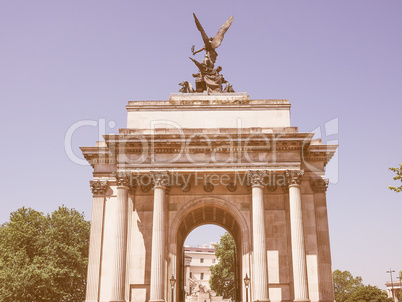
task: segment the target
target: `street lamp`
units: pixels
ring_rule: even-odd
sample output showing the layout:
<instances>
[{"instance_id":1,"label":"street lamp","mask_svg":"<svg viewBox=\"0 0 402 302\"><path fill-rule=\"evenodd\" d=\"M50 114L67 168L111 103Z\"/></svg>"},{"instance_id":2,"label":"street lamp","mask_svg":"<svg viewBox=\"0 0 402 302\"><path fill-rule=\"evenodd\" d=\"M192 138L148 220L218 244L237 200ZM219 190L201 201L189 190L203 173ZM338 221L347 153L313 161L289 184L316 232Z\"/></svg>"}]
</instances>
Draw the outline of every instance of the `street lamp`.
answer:
<instances>
[{"instance_id":1,"label":"street lamp","mask_svg":"<svg viewBox=\"0 0 402 302\"><path fill-rule=\"evenodd\" d=\"M248 302L248 291L250 280L250 279L247 274L246 272L246 277L244 278L244 282L246 290L246 302Z\"/></svg>"},{"instance_id":2,"label":"street lamp","mask_svg":"<svg viewBox=\"0 0 402 302\"><path fill-rule=\"evenodd\" d=\"M390 273L391 281L391 290L393 301L395 301L394 290L393 286L392 273L395 272L395 271L390 268L390 270L386 272L389 273Z\"/></svg>"},{"instance_id":3,"label":"street lamp","mask_svg":"<svg viewBox=\"0 0 402 302\"><path fill-rule=\"evenodd\" d=\"M170 282L172 293L172 302L174 302L174 289L176 281L176 280L173 275L173 273L171 279L170 277Z\"/></svg>"}]
</instances>

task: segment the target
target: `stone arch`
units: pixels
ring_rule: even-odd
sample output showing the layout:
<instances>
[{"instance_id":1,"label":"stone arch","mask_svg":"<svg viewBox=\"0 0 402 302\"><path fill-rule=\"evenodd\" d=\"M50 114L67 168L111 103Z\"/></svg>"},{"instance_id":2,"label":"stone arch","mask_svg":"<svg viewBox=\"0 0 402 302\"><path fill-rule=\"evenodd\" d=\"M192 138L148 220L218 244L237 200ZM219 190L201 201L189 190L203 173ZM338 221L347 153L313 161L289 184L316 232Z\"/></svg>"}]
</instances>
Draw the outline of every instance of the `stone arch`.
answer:
<instances>
[{"instance_id":1,"label":"stone arch","mask_svg":"<svg viewBox=\"0 0 402 302\"><path fill-rule=\"evenodd\" d=\"M183 273L182 269L183 261L183 246L185 239L192 230L202 225L209 224L214 224L222 227L228 231L233 237L236 243L237 256L236 259L237 272L236 277L238 300L244 300L240 297L242 294L242 276L247 273L250 275L249 265L250 241L249 243L250 231L248 220L233 203L222 198L214 197L199 197L189 202L178 211L172 218L169 241L170 245L172 258L171 265L171 271L173 275L177 276L177 281L176 301L183 301L184 294Z\"/></svg>"}]
</instances>

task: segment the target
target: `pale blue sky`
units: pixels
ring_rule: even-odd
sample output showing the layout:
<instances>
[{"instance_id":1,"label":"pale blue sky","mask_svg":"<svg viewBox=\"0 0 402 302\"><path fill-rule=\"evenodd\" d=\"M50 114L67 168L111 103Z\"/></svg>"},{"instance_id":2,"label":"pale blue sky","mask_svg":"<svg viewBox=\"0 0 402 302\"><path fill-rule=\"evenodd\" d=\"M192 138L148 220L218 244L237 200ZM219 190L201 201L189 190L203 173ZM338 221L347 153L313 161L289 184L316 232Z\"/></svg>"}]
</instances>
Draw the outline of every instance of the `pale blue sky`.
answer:
<instances>
[{"instance_id":1,"label":"pale blue sky","mask_svg":"<svg viewBox=\"0 0 402 302\"><path fill-rule=\"evenodd\" d=\"M24 205L46 213L52 211L62 204L84 212L90 219L91 197L88 182L91 177L91 168L74 164L65 153L64 142L66 131L74 123L83 120L115 122L115 127L106 127L106 133L125 127L126 119L125 105L132 100L164 100L179 89L178 82L191 79L195 68L189 58L191 45L202 46L200 36L194 25L192 13L196 13L208 34L212 36L231 14L235 19L220 48L217 63L223 67L223 73L237 91L247 91L251 98L287 98L292 104L292 126L298 126L300 131L312 131L319 128L324 142L338 141L340 146L331 174L332 183L327 191L333 269L348 270L363 277L363 281L381 287L389 278L385 271L391 267L397 271L402 269L402 196L386 189L393 183L392 173L386 169L402 162L401 126L402 92L402 1L179 1L0 1L0 86L2 143L0 223L6 221L10 212ZM79 146L93 146L98 136L98 128L88 126L75 131L72 142L74 152L80 157ZM217 240L207 237L202 243ZM215 232L203 232L212 236Z\"/></svg>"}]
</instances>

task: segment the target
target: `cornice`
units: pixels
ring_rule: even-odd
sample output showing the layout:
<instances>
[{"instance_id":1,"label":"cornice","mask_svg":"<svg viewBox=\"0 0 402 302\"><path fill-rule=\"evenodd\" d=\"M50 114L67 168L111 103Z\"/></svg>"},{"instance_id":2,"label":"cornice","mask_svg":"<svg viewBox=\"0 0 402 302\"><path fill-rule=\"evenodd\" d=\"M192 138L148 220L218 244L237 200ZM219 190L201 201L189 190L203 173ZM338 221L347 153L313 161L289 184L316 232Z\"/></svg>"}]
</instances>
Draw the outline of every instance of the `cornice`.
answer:
<instances>
[{"instance_id":1,"label":"cornice","mask_svg":"<svg viewBox=\"0 0 402 302\"><path fill-rule=\"evenodd\" d=\"M291 106L288 100L282 99L267 99L251 100L242 98L236 99L214 99L213 95L212 97L205 96L201 99L190 99L184 96L181 100L179 97L169 101L129 101L126 107L128 112L135 111L174 111L181 110L179 111L225 110L261 110L272 109L279 110L277 109L289 110Z\"/></svg>"}]
</instances>

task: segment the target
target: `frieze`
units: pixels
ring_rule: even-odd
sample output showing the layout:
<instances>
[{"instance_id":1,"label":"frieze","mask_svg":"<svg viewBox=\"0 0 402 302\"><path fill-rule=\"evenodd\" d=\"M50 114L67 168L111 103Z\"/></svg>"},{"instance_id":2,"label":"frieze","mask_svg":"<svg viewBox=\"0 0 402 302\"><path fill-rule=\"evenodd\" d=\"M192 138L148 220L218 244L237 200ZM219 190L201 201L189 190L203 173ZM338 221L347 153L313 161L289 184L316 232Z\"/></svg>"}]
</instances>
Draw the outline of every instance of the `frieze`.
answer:
<instances>
[{"instance_id":1,"label":"frieze","mask_svg":"<svg viewBox=\"0 0 402 302\"><path fill-rule=\"evenodd\" d=\"M211 183L205 183L203 189L204 187L204 191L209 193L213 191L214 189L214 185Z\"/></svg>"},{"instance_id":2,"label":"frieze","mask_svg":"<svg viewBox=\"0 0 402 302\"><path fill-rule=\"evenodd\" d=\"M187 184L183 184L181 187L181 191L184 192L189 192L191 189L191 184L189 183Z\"/></svg>"},{"instance_id":3,"label":"frieze","mask_svg":"<svg viewBox=\"0 0 402 302\"><path fill-rule=\"evenodd\" d=\"M150 191L151 187L151 185L149 184L142 184L140 187L142 192L146 193Z\"/></svg>"},{"instance_id":4,"label":"frieze","mask_svg":"<svg viewBox=\"0 0 402 302\"><path fill-rule=\"evenodd\" d=\"M275 192L277 188L277 186L276 182L272 183L269 183L267 186L268 191L273 192Z\"/></svg>"},{"instance_id":5,"label":"frieze","mask_svg":"<svg viewBox=\"0 0 402 302\"><path fill-rule=\"evenodd\" d=\"M245 99L219 99L195 100L184 99L182 100L170 100L169 103L175 105L238 105L249 104L251 100Z\"/></svg>"},{"instance_id":6,"label":"frieze","mask_svg":"<svg viewBox=\"0 0 402 302\"><path fill-rule=\"evenodd\" d=\"M228 191L231 192L235 192L237 189L237 184L233 182L232 182L228 184L227 187Z\"/></svg>"},{"instance_id":7,"label":"frieze","mask_svg":"<svg viewBox=\"0 0 402 302\"><path fill-rule=\"evenodd\" d=\"M128 190L129 195L135 195L137 187L137 184L135 182L131 182L130 186L129 187L129 192Z\"/></svg>"}]
</instances>

